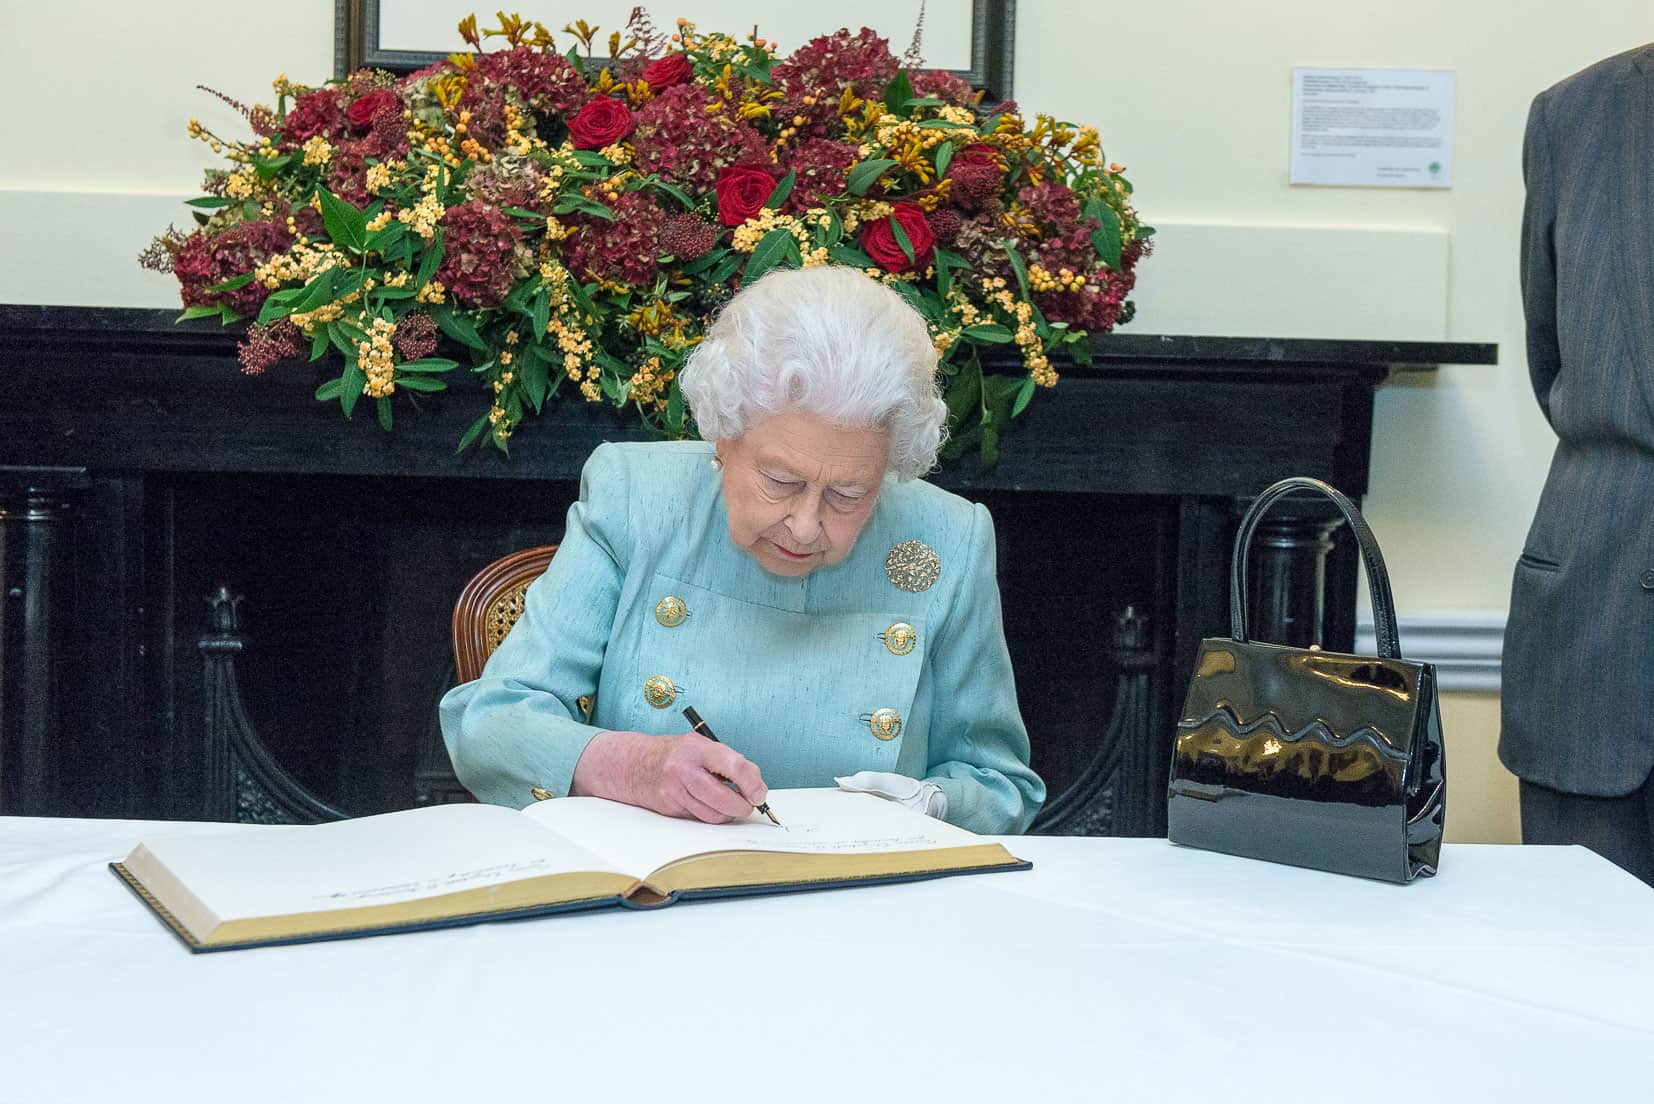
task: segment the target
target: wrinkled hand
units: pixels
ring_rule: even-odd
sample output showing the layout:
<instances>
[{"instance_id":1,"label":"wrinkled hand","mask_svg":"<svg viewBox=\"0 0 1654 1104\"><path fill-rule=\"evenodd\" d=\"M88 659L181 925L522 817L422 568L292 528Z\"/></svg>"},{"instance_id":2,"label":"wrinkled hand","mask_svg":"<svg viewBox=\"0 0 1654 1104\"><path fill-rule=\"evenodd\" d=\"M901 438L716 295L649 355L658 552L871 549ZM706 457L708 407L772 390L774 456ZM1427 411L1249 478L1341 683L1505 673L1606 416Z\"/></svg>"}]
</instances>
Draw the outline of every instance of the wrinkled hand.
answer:
<instances>
[{"instance_id":1,"label":"wrinkled hand","mask_svg":"<svg viewBox=\"0 0 1654 1104\"><path fill-rule=\"evenodd\" d=\"M647 808L666 815L715 823L725 823L746 819L768 794L757 766L730 748L692 732L677 736L655 736L637 732L607 731L594 736L575 767L572 794L603 797Z\"/></svg>"}]
</instances>

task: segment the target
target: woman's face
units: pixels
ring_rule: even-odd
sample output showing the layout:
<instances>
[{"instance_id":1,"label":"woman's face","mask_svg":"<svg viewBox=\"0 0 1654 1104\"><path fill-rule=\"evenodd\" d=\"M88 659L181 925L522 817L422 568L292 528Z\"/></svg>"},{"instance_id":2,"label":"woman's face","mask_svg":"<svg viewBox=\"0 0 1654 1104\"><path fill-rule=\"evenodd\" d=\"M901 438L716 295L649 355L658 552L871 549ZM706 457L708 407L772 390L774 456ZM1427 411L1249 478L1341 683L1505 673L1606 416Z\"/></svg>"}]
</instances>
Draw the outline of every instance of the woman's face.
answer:
<instances>
[{"instance_id":1,"label":"woman's face","mask_svg":"<svg viewBox=\"0 0 1654 1104\"><path fill-rule=\"evenodd\" d=\"M836 426L810 413L789 412L767 416L742 436L715 443L723 465L722 477L731 539L774 575L800 577L821 566L839 563L848 555L874 507L886 472L890 441L888 429L876 428L850 429Z\"/></svg>"}]
</instances>

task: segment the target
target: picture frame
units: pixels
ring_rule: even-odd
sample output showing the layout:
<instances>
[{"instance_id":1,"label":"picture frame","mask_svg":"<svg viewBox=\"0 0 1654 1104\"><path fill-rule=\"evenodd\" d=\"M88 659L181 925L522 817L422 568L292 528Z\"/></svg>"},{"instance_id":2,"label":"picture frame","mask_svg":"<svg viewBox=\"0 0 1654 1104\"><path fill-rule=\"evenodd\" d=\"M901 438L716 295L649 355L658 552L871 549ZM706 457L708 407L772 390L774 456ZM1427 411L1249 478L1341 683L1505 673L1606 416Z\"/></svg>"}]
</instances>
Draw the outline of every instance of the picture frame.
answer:
<instances>
[{"instance_id":1,"label":"picture frame","mask_svg":"<svg viewBox=\"0 0 1654 1104\"><path fill-rule=\"evenodd\" d=\"M430 0L335 0L335 76L342 77L363 65L405 74L443 59L460 45L452 27L468 12L460 7L438 9ZM1014 54L1015 0L925 0L925 4L913 3L915 23L922 9L926 44L940 41L940 52L927 67L943 69L983 90L986 103L1011 98ZM732 10L715 25L732 29L749 25L779 36L788 50L836 27L812 27L786 19L809 19L808 14L769 7L746 16L744 0L727 0L719 6ZM559 5L570 19L584 18L618 27L634 3L599 0L583 5L565 1ZM901 54L912 34L912 27L883 26L876 29L890 39L892 52ZM891 11L898 5L886 0L881 3L851 4L847 7ZM859 13L846 10L844 22L853 26L866 21ZM779 16L784 25L773 30ZM658 19L676 18L662 13Z\"/></svg>"}]
</instances>

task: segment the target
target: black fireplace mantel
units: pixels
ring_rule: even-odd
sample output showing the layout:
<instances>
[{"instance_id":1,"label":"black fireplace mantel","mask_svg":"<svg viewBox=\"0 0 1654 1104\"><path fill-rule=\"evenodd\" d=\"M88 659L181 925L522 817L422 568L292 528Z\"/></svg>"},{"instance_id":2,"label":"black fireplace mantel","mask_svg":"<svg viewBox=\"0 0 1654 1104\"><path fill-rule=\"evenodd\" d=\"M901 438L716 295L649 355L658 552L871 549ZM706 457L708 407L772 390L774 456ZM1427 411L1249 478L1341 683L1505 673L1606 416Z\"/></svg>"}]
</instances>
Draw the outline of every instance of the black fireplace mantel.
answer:
<instances>
[{"instance_id":1,"label":"black fireplace mantel","mask_svg":"<svg viewBox=\"0 0 1654 1104\"><path fill-rule=\"evenodd\" d=\"M234 358L239 332L206 320L175 325L173 311L0 306L0 811L143 816L200 816L204 804L201 638L208 596L222 584L247 588L251 639L241 664L327 680L334 672L302 666L310 632L373 621L377 633L339 654L430 647L437 626L403 629L453 600L445 589L412 613L391 598L451 586L465 566L530 538L551 540L584 460L600 441L639 438L638 426L610 409L565 400L519 426L508 458L488 449L456 456L456 442L484 406L456 370L448 393L397 401L394 433L384 433L367 410L348 421L312 393L334 370L298 363L249 379ZM1040 393L1003 439L999 465L982 471L968 458L943 469L933 480L995 510L1007 625L1026 715L1051 778L1095 780L1094 734L1051 705L1053 697L1102 692L1072 681L1155 665L1155 682L1110 699L1139 703L1145 733L1161 725L1201 638L1227 627L1227 568L1237 512L1266 485L1290 474L1322 477L1356 498L1367 492L1374 390L1397 371L1497 362L1494 345L1112 334L1093 340L1093 368L1066 367L1054 393ZM324 698L285 703L300 711L339 701L334 743L300 734L281 752L317 762L307 780L330 800L360 812L412 802L399 779L413 773L412 735L389 732L430 712L423 700L396 713L398 697L412 694L387 660ZM1355 558L1325 516L1285 513L1271 536L1278 568L1253 587L1258 621L1284 639L1348 648L1354 639ZM1127 750L1102 820L1074 821L1132 834L1161 831L1164 750L1154 740ZM425 561L458 557L426 582L396 556L415 534ZM1122 630L1138 651L1114 653L1099 625L1130 607L1138 619ZM278 613L305 605L341 607L333 621L279 620ZM1119 564L1083 562L1105 545ZM368 783L349 773L382 758ZM350 558L373 561L357 584ZM270 708L285 704L274 680Z\"/></svg>"}]
</instances>

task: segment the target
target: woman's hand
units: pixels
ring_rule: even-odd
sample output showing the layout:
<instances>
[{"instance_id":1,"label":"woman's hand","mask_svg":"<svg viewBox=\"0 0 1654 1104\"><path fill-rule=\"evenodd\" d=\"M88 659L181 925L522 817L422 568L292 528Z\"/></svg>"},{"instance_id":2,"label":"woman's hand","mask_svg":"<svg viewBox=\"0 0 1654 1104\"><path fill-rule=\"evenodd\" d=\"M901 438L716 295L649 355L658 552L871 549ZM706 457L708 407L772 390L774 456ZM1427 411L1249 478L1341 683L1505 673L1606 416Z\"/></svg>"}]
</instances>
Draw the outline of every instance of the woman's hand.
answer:
<instances>
[{"instance_id":1,"label":"woman's hand","mask_svg":"<svg viewBox=\"0 0 1654 1104\"><path fill-rule=\"evenodd\" d=\"M599 733L588 744L576 766L572 782L572 795L602 797L644 807L671 816L722 824L747 818L767 797L767 789L756 766L729 747L692 732L677 736L655 736L637 732L609 731Z\"/></svg>"}]
</instances>

